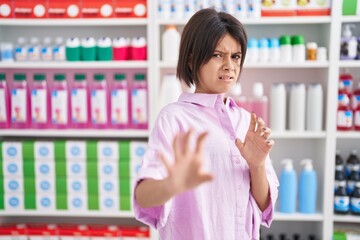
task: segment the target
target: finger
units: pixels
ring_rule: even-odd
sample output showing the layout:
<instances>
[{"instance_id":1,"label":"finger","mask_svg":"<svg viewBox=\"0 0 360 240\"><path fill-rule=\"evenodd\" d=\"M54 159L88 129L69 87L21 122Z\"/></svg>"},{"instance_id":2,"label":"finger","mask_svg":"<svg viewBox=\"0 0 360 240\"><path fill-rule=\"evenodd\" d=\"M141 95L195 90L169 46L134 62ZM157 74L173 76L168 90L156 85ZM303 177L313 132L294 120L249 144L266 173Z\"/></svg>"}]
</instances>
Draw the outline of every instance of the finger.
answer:
<instances>
[{"instance_id":1,"label":"finger","mask_svg":"<svg viewBox=\"0 0 360 240\"><path fill-rule=\"evenodd\" d=\"M201 174L200 177L200 183L203 183L211 181L214 179L213 175L208 173L203 173L205 174Z\"/></svg>"},{"instance_id":2,"label":"finger","mask_svg":"<svg viewBox=\"0 0 360 240\"><path fill-rule=\"evenodd\" d=\"M205 138L207 137L208 133L209 132L204 132L200 134L197 140L196 148L195 152L196 150L196 153L198 153L202 151L204 147Z\"/></svg>"},{"instance_id":3,"label":"finger","mask_svg":"<svg viewBox=\"0 0 360 240\"><path fill-rule=\"evenodd\" d=\"M162 153L158 153L160 159L166 168L169 173L171 169L171 167L168 160L166 158Z\"/></svg>"},{"instance_id":4,"label":"finger","mask_svg":"<svg viewBox=\"0 0 360 240\"><path fill-rule=\"evenodd\" d=\"M258 117L257 120L257 127L256 131L257 133L261 133L263 130L265 126L265 123L261 117Z\"/></svg>"},{"instance_id":5,"label":"finger","mask_svg":"<svg viewBox=\"0 0 360 240\"><path fill-rule=\"evenodd\" d=\"M238 138L236 138L235 143L235 144L240 151L242 151L243 148L245 144Z\"/></svg>"},{"instance_id":6,"label":"finger","mask_svg":"<svg viewBox=\"0 0 360 240\"><path fill-rule=\"evenodd\" d=\"M271 149L275 143L274 141L275 140L270 139L266 140L266 144L269 149Z\"/></svg>"},{"instance_id":7,"label":"finger","mask_svg":"<svg viewBox=\"0 0 360 240\"><path fill-rule=\"evenodd\" d=\"M263 130L263 137L266 139L268 139L271 133L271 129L266 127L264 127Z\"/></svg>"},{"instance_id":8,"label":"finger","mask_svg":"<svg viewBox=\"0 0 360 240\"><path fill-rule=\"evenodd\" d=\"M248 132L249 131L254 131L255 133L256 125L256 119L257 117L255 113L253 111L251 114L251 118L249 128Z\"/></svg>"}]
</instances>

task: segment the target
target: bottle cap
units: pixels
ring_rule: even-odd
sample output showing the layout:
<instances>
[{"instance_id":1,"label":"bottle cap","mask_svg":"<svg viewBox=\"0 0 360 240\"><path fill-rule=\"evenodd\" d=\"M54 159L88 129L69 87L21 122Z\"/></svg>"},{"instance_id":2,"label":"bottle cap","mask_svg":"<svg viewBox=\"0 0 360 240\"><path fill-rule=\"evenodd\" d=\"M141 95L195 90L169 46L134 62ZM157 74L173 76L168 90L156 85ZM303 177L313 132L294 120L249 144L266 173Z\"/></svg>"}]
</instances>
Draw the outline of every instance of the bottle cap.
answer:
<instances>
[{"instance_id":1,"label":"bottle cap","mask_svg":"<svg viewBox=\"0 0 360 240\"><path fill-rule=\"evenodd\" d=\"M112 45L112 40L108 37L102 37L98 39L97 44L98 47L111 47Z\"/></svg>"},{"instance_id":2,"label":"bottle cap","mask_svg":"<svg viewBox=\"0 0 360 240\"><path fill-rule=\"evenodd\" d=\"M134 79L136 81L144 81L145 79L145 75L143 74L135 74Z\"/></svg>"},{"instance_id":3,"label":"bottle cap","mask_svg":"<svg viewBox=\"0 0 360 240\"><path fill-rule=\"evenodd\" d=\"M284 159L281 161L282 166L283 165L284 165L283 169L287 171L289 171L293 170L293 160L288 158Z\"/></svg>"},{"instance_id":4,"label":"bottle cap","mask_svg":"<svg viewBox=\"0 0 360 240\"><path fill-rule=\"evenodd\" d=\"M20 37L17 39L17 43L21 45L26 43L26 38L24 37Z\"/></svg>"},{"instance_id":5,"label":"bottle cap","mask_svg":"<svg viewBox=\"0 0 360 240\"><path fill-rule=\"evenodd\" d=\"M308 49L317 49L317 47L318 47L316 42L308 42L306 45Z\"/></svg>"},{"instance_id":6,"label":"bottle cap","mask_svg":"<svg viewBox=\"0 0 360 240\"><path fill-rule=\"evenodd\" d=\"M61 37L56 37L55 39L55 43L59 45L62 44L63 44L63 38Z\"/></svg>"},{"instance_id":7,"label":"bottle cap","mask_svg":"<svg viewBox=\"0 0 360 240\"><path fill-rule=\"evenodd\" d=\"M130 46L130 42L131 42L130 38L120 37L116 37L118 38L113 38L112 45L113 43L113 47L126 47Z\"/></svg>"},{"instance_id":8,"label":"bottle cap","mask_svg":"<svg viewBox=\"0 0 360 240\"><path fill-rule=\"evenodd\" d=\"M45 74L34 74L33 76L33 80L36 81L44 81L45 79Z\"/></svg>"},{"instance_id":9,"label":"bottle cap","mask_svg":"<svg viewBox=\"0 0 360 240\"><path fill-rule=\"evenodd\" d=\"M115 73L114 76L114 80L117 81L122 81L126 79L126 75L122 73Z\"/></svg>"},{"instance_id":10,"label":"bottle cap","mask_svg":"<svg viewBox=\"0 0 360 240\"><path fill-rule=\"evenodd\" d=\"M280 45L291 45L291 37L287 35L284 35L280 37Z\"/></svg>"},{"instance_id":11,"label":"bottle cap","mask_svg":"<svg viewBox=\"0 0 360 240\"><path fill-rule=\"evenodd\" d=\"M66 42L66 46L69 47L78 47L80 46L80 42L79 38L75 37L70 37L72 38L68 38Z\"/></svg>"},{"instance_id":12,"label":"bottle cap","mask_svg":"<svg viewBox=\"0 0 360 240\"><path fill-rule=\"evenodd\" d=\"M144 37L134 37L131 41L131 46L134 47L142 47L146 46L146 38Z\"/></svg>"},{"instance_id":13,"label":"bottle cap","mask_svg":"<svg viewBox=\"0 0 360 240\"><path fill-rule=\"evenodd\" d=\"M94 74L94 80L97 81L101 81L105 80L105 78L104 74Z\"/></svg>"},{"instance_id":14,"label":"bottle cap","mask_svg":"<svg viewBox=\"0 0 360 240\"><path fill-rule=\"evenodd\" d=\"M344 24L343 37L348 38L350 38L352 35L351 28L355 28L355 25L353 24L346 24L345 26Z\"/></svg>"},{"instance_id":15,"label":"bottle cap","mask_svg":"<svg viewBox=\"0 0 360 240\"><path fill-rule=\"evenodd\" d=\"M65 79L65 74L54 74L54 80L57 81L64 81Z\"/></svg>"},{"instance_id":16,"label":"bottle cap","mask_svg":"<svg viewBox=\"0 0 360 240\"><path fill-rule=\"evenodd\" d=\"M49 37L45 37L43 40L43 42L46 46L47 45L51 44L51 38Z\"/></svg>"},{"instance_id":17,"label":"bottle cap","mask_svg":"<svg viewBox=\"0 0 360 240\"><path fill-rule=\"evenodd\" d=\"M17 81L25 81L26 79L26 75L24 74L14 74L14 80Z\"/></svg>"},{"instance_id":18,"label":"bottle cap","mask_svg":"<svg viewBox=\"0 0 360 240\"><path fill-rule=\"evenodd\" d=\"M38 38L36 37L31 37L30 39L30 43L33 45L38 44Z\"/></svg>"},{"instance_id":19,"label":"bottle cap","mask_svg":"<svg viewBox=\"0 0 360 240\"><path fill-rule=\"evenodd\" d=\"M269 46L269 42L267 38L260 38L259 41L259 48L268 48Z\"/></svg>"},{"instance_id":20,"label":"bottle cap","mask_svg":"<svg viewBox=\"0 0 360 240\"><path fill-rule=\"evenodd\" d=\"M257 83L254 83L253 88L253 95L257 97L259 97L263 96L264 93L263 84L259 82L255 82Z\"/></svg>"},{"instance_id":21,"label":"bottle cap","mask_svg":"<svg viewBox=\"0 0 360 240\"><path fill-rule=\"evenodd\" d=\"M95 39L92 37L85 37L87 38L83 38L81 41L81 46L84 47L95 47L96 43Z\"/></svg>"},{"instance_id":22,"label":"bottle cap","mask_svg":"<svg viewBox=\"0 0 360 240\"><path fill-rule=\"evenodd\" d=\"M304 170L308 171L313 170L313 166L312 161L311 159L303 159L300 163L302 166L303 164L303 170Z\"/></svg>"},{"instance_id":23,"label":"bottle cap","mask_svg":"<svg viewBox=\"0 0 360 240\"><path fill-rule=\"evenodd\" d=\"M84 81L85 79L85 74L75 74L75 81Z\"/></svg>"},{"instance_id":24,"label":"bottle cap","mask_svg":"<svg viewBox=\"0 0 360 240\"><path fill-rule=\"evenodd\" d=\"M4 73L0 73L0 81L4 81L6 78L6 74Z\"/></svg>"},{"instance_id":25,"label":"bottle cap","mask_svg":"<svg viewBox=\"0 0 360 240\"><path fill-rule=\"evenodd\" d=\"M291 40L291 44L294 45L304 45L304 37L301 35L296 35L292 36Z\"/></svg>"},{"instance_id":26,"label":"bottle cap","mask_svg":"<svg viewBox=\"0 0 360 240\"><path fill-rule=\"evenodd\" d=\"M248 42L248 48L258 48L258 43L257 39L253 38L250 38Z\"/></svg>"},{"instance_id":27,"label":"bottle cap","mask_svg":"<svg viewBox=\"0 0 360 240\"><path fill-rule=\"evenodd\" d=\"M278 48L280 44L279 41L279 39L277 38L271 38L269 41L269 48Z\"/></svg>"}]
</instances>

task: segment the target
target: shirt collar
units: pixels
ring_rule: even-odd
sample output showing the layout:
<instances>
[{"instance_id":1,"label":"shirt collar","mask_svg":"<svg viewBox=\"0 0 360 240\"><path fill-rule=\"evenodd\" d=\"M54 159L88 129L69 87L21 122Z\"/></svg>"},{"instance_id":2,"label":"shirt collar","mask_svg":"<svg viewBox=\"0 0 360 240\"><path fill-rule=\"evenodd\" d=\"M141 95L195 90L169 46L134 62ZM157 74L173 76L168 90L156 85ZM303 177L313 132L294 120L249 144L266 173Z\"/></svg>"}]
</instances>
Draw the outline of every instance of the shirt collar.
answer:
<instances>
[{"instance_id":1,"label":"shirt collar","mask_svg":"<svg viewBox=\"0 0 360 240\"><path fill-rule=\"evenodd\" d=\"M207 107L214 107L217 102L222 102L222 96L219 94L214 94L194 93L182 93L179 98L179 102L186 102L195 104ZM225 103L225 106L229 106L230 108L235 107L235 108L239 108L235 102L231 97L227 97L227 99Z\"/></svg>"}]
</instances>

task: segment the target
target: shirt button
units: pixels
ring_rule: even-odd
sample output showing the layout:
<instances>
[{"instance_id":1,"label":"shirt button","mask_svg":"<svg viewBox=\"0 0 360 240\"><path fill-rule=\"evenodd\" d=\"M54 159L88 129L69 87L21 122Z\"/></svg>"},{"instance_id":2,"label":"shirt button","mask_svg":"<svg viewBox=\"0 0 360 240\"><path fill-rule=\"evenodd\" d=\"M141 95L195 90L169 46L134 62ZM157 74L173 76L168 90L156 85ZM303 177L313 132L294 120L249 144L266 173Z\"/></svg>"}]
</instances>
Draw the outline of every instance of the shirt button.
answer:
<instances>
[{"instance_id":1,"label":"shirt button","mask_svg":"<svg viewBox=\"0 0 360 240\"><path fill-rule=\"evenodd\" d=\"M223 114L225 110L223 109L221 109L221 111Z\"/></svg>"},{"instance_id":2,"label":"shirt button","mask_svg":"<svg viewBox=\"0 0 360 240\"><path fill-rule=\"evenodd\" d=\"M238 164L240 163L240 160L236 160L235 163Z\"/></svg>"}]
</instances>

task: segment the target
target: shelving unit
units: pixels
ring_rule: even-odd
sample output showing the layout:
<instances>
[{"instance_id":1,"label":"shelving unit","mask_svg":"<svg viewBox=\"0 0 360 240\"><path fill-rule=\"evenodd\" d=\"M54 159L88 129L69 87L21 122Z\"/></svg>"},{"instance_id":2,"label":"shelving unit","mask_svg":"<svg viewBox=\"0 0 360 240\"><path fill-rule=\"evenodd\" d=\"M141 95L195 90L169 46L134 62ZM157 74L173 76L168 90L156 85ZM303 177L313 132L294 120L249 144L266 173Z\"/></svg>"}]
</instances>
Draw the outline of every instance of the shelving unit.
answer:
<instances>
[{"instance_id":1,"label":"shelving unit","mask_svg":"<svg viewBox=\"0 0 360 240\"><path fill-rule=\"evenodd\" d=\"M297 213L293 214L283 214L276 212L274 218L274 226L269 230L280 231L286 229L294 229L306 233L316 233L320 239L331 239L335 223L343 223L360 224L360 217L348 216L338 216L333 214L333 194L336 148L349 145L345 150L358 147L360 142L360 132L336 132L336 115L338 78L341 68L347 68L356 72L360 67L360 61L339 61L339 54L341 27L343 23L360 23L360 17L356 16L350 17L341 16L342 1L332 0L332 16L246 19L240 19L246 28L250 37L278 37L283 34L303 34L306 42L314 41L328 49L328 62L307 62L299 64L275 64L271 63L245 64L243 72L240 79L245 95L250 95L252 84L256 81L261 81L264 85L266 95L268 95L271 84L277 82L303 82L307 84L314 82L321 83L324 91L324 113L323 132L273 132L271 137L275 139L276 144L271 154L275 170L280 173L280 161L285 158L293 158L296 170L300 173L299 160L306 158L314 158L314 166L318 173L318 196L317 213L309 215ZM162 20L157 17L157 1L148 1L148 19L110 19L100 20L96 19L58 20L26 20L12 19L0 20L0 41L7 40L15 42L20 33L24 36L31 36L35 32L41 37L47 35L56 37L59 33L65 37L76 36L82 37L92 34L95 38L106 34L111 37L125 35L135 36L139 35L146 36L148 41L148 61L140 61L57 63L52 62L44 63L8 63L0 62L0 69L80 69L97 68L101 69L122 68L147 69L149 98L149 129L153 126L159 109L158 105L160 88L163 76L167 73L175 73L176 62L162 62L161 57L161 36L167 24L176 24L181 32L187 20ZM32 137L71 138L75 137L86 138L137 138L146 139L149 135L149 130L98 130L94 129L84 131L80 130L12 130L0 130L0 138ZM71 214L58 212L54 213L39 213L32 211L26 211L12 214L0 213L0 219L8 217L58 217L66 218L77 217L92 217L133 219L133 213L89 213ZM157 239L157 233L152 229L152 239Z\"/></svg>"}]
</instances>

